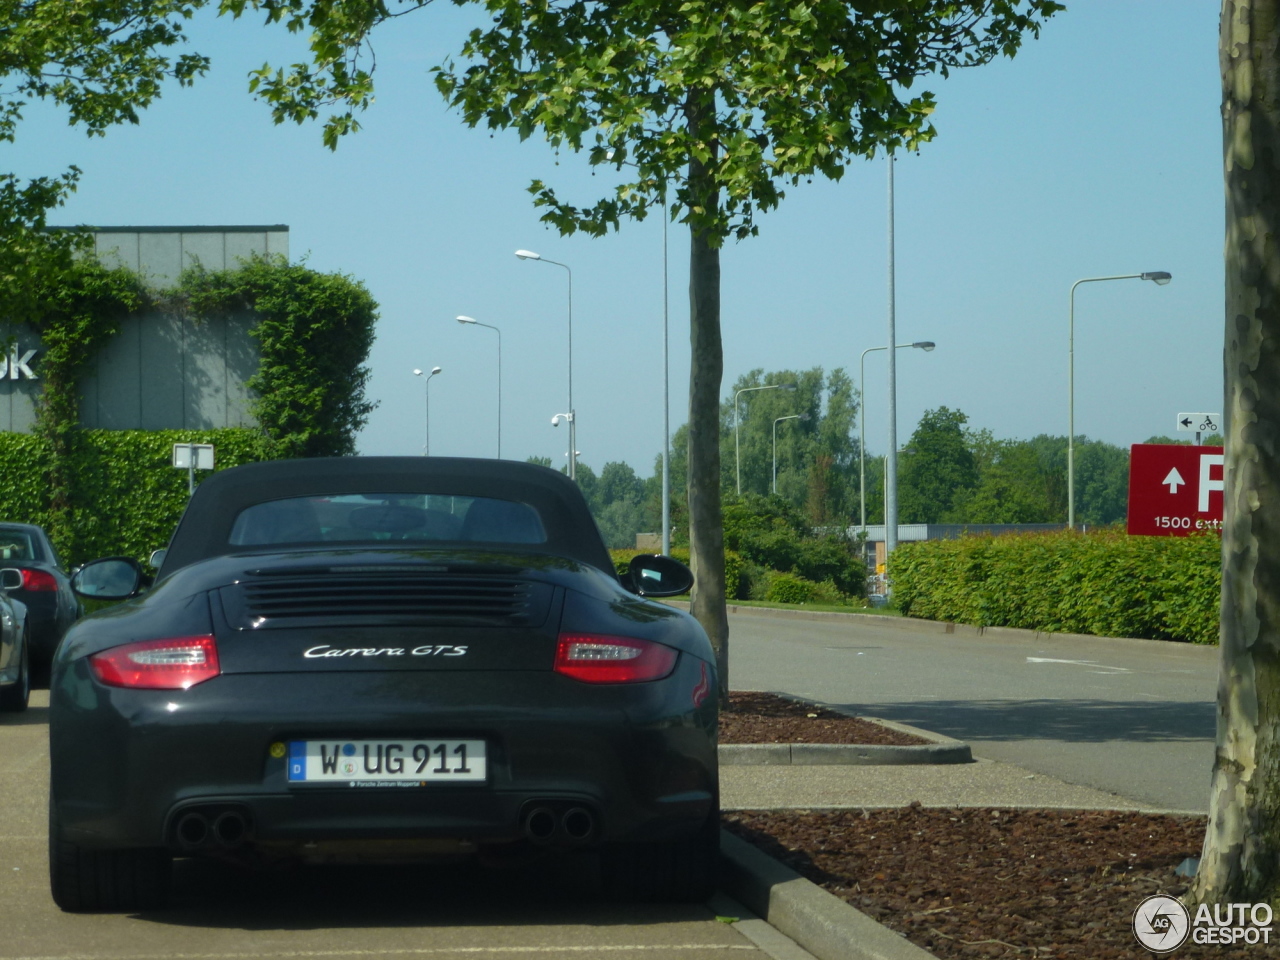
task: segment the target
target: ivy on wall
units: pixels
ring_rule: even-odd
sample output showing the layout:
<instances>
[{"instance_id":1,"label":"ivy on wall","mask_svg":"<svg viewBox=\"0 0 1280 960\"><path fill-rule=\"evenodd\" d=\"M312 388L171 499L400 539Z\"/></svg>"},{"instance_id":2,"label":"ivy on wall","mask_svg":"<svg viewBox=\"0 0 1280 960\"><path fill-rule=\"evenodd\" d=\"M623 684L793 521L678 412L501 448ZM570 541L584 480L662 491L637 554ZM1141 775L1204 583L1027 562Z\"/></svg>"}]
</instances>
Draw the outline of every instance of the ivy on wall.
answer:
<instances>
[{"instance_id":1,"label":"ivy on wall","mask_svg":"<svg viewBox=\"0 0 1280 960\"><path fill-rule=\"evenodd\" d=\"M91 360L109 339L118 333L122 319L147 305L150 299L140 277L126 270L106 268L95 261L84 261L38 275L37 308L29 320L41 339L44 350L41 367L42 391L36 402L35 436L44 442L34 462L40 464L47 481L49 524L56 529L67 525L72 508L71 493L74 482L72 463L79 420L78 381Z\"/></svg>"},{"instance_id":2,"label":"ivy on wall","mask_svg":"<svg viewBox=\"0 0 1280 960\"><path fill-rule=\"evenodd\" d=\"M44 344L33 436L4 434L0 446L0 518L36 522L46 526L66 561L74 563L112 552L142 557L164 542L177 516L169 494L152 521L130 514L157 507L153 487L177 484L168 457L173 442L215 442L220 468L254 460L354 454L356 435L375 405L364 396L370 372L365 363L372 344L378 306L363 284L346 275L321 273L278 257L253 257L236 270L210 271L197 266L185 271L175 288L155 291L133 272L87 259L42 274L37 280L39 309L27 319ZM259 347L260 367L247 384L258 428L214 431L109 431L80 429L78 385L92 360L130 315L153 311L180 311L198 323L217 314L251 311L255 319L249 333ZM118 498L119 510L103 510L100 500L110 490L135 492ZM185 505L185 478L180 503Z\"/></svg>"},{"instance_id":3,"label":"ivy on wall","mask_svg":"<svg viewBox=\"0 0 1280 960\"><path fill-rule=\"evenodd\" d=\"M258 319L250 334L258 343L261 359L258 371L247 384L256 395L251 412L276 446L277 457L341 456L355 453L355 435L366 422L374 404L364 398L370 371L363 363L372 345L378 306L363 285L346 275L320 273L278 257L253 257L238 270L211 272L198 267L184 272L177 295L187 298L192 313L198 317L247 309L254 311Z\"/></svg>"}]
</instances>

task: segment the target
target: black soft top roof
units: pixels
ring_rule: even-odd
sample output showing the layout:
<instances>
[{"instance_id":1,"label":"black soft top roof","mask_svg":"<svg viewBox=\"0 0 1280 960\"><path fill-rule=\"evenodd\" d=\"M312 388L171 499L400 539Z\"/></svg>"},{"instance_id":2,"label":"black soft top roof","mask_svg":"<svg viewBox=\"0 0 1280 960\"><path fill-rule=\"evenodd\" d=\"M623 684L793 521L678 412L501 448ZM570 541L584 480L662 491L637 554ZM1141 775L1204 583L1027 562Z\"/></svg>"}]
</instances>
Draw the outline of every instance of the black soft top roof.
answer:
<instances>
[{"instance_id":1,"label":"black soft top roof","mask_svg":"<svg viewBox=\"0 0 1280 960\"><path fill-rule=\"evenodd\" d=\"M202 559L244 551L229 544L229 535L238 513L254 504L292 497L374 493L403 493L484 497L527 503L541 515L548 542L526 548L574 559L614 574L613 564L577 484L562 474L542 466L505 460L431 457L347 457L273 461L240 466L215 473L199 485L174 534L160 573L164 575Z\"/></svg>"}]
</instances>

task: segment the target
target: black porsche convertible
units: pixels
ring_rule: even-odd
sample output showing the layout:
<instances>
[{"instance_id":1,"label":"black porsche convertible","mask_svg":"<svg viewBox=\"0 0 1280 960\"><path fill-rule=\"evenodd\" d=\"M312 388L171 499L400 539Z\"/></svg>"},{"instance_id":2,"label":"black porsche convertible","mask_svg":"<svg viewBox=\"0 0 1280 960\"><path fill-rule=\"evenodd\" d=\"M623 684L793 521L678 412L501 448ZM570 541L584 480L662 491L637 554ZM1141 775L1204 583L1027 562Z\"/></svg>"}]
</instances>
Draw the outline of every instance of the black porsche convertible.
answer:
<instances>
[{"instance_id":1,"label":"black porsche convertible","mask_svg":"<svg viewBox=\"0 0 1280 960\"><path fill-rule=\"evenodd\" d=\"M254 464L216 473L197 488L150 586L136 560L112 557L84 565L72 580L81 596L125 600L73 626L55 657L51 687L50 875L53 898L64 910L135 910L164 905L173 857L213 856L251 863L400 861L588 846L598 850L603 885L621 898L691 900L710 895L718 855L717 714L715 661L706 635L689 615L647 598L684 593L693 581L687 568L665 556L642 556L619 578L576 484L548 468L513 462L423 457L318 459Z\"/></svg>"}]
</instances>

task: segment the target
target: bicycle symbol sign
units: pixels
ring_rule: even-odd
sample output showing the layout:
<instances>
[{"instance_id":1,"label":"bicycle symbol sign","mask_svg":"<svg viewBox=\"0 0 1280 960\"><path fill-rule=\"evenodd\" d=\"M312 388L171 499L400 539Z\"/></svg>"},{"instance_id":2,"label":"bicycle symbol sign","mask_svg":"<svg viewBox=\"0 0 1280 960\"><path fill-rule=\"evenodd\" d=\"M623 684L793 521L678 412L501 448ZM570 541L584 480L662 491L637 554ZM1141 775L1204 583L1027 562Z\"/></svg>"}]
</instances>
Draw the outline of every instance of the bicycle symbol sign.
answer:
<instances>
[{"instance_id":1,"label":"bicycle symbol sign","mask_svg":"<svg viewBox=\"0 0 1280 960\"><path fill-rule=\"evenodd\" d=\"M1220 413L1193 412L1177 413L1177 421L1176 428L1177 432L1191 432L1205 434L1219 433L1221 431L1222 419Z\"/></svg>"}]
</instances>

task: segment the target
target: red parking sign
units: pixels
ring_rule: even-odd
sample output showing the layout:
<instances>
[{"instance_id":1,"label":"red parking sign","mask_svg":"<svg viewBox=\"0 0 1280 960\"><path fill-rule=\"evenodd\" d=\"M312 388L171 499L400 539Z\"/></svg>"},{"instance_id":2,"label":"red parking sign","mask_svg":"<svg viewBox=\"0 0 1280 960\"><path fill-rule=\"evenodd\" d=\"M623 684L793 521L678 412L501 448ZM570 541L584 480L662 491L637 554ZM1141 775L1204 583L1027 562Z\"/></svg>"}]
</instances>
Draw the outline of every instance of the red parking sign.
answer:
<instances>
[{"instance_id":1,"label":"red parking sign","mask_svg":"<svg viewBox=\"0 0 1280 960\"><path fill-rule=\"evenodd\" d=\"M1136 444L1131 447L1127 530L1132 535L1184 536L1207 529L1220 530L1223 516L1223 447L1176 445Z\"/></svg>"}]
</instances>

